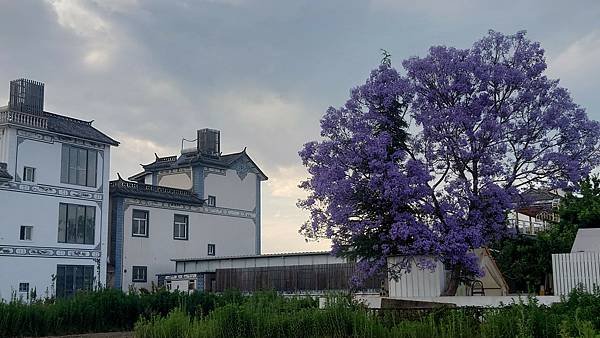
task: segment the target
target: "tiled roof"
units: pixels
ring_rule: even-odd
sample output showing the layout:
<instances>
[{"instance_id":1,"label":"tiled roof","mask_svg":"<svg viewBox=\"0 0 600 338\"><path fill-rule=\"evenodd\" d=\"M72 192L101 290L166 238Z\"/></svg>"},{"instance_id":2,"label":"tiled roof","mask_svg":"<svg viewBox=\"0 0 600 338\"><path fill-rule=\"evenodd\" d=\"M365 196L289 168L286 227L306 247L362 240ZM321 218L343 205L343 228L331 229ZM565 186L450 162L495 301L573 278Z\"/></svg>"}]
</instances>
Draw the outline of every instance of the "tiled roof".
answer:
<instances>
[{"instance_id":1,"label":"tiled roof","mask_svg":"<svg viewBox=\"0 0 600 338\"><path fill-rule=\"evenodd\" d=\"M120 179L119 180L111 181L109 185L111 197L136 197L148 200L161 201L203 206L204 201L190 190L186 190L159 186L149 185L135 182L131 182Z\"/></svg>"},{"instance_id":2,"label":"tiled roof","mask_svg":"<svg viewBox=\"0 0 600 338\"><path fill-rule=\"evenodd\" d=\"M45 111L40 114L32 114L13 111L9 111L8 106L0 107L0 122L15 124L40 129L47 130L59 134L66 135L116 146L119 146L118 142L101 132L92 126L92 121L85 121Z\"/></svg>"},{"instance_id":3,"label":"tiled roof","mask_svg":"<svg viewBox=\"0 0 600 338\"><path fill-rule=\"evenodd\" d=\"M7 170L7 164L5 163L0 163L0 181L5 181L12 180L13 178L9 173Z\"/></svg>"},{"instance_id":4,"label":"tiled roof","mask_svg":"<svg viewBox=\"0 0 600 338\"><path fill-rule=\"evenodd\" d=\"M98 130L92 126L92 121L84 121L56 114L48 112L44 112L44 114L48 119L48 124L47 129L57 133L95 141L116 146L120 143L116 141Z\"/></svg>"},{"instance_id":5,"label":"tiled roof","mask_svg":"<svg viewBox=\"0 0 600 338\"><path fill-rule=\"evenodd\" d=\"M256 169L265 181L268 178L244 150L237 153L227 154L219 156L210 156L204 155L198 152L185 153L178 157L177 156L161 157L156 156L155 161L149 164L142 165L144 172L132 176L128 179L138 179L142 177L147 173L157 170L178 168L183 167L187 167L193 165L202 165L226 169L230 168L237 160L245 157Z\"/></svg>"}]
</instances>

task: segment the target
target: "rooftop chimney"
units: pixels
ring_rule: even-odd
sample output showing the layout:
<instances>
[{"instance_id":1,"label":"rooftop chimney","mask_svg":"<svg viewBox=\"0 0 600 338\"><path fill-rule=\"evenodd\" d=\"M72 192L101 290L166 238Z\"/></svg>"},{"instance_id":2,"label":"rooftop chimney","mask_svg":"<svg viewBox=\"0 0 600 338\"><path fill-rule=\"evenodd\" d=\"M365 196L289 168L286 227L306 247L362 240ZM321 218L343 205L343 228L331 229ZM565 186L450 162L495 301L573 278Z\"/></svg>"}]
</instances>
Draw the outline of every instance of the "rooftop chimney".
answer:
<instances>
[{"instance_id":1,"label":"rooftop chimney","mask_svg":"<svg viewBox=\"0 0 600 338\"><path fill-rule=\"evenodd\" d=\"M197 131L198 138L197 139L197 148L200 153L204 155L215 156L220 156L220 131L218 130L205 128Z\"/></svg>"},{"instance_id":2,"label":"rooftop chimney","mask_svg":"<svg viewBox=\"0 0 600 338\"><path fill-rule=\"evenodd\" d=\"M10 82L9 110L39 115L43 114L44 92L44 84L40 82L21 78Z\"/></svg>"}]
</instances>

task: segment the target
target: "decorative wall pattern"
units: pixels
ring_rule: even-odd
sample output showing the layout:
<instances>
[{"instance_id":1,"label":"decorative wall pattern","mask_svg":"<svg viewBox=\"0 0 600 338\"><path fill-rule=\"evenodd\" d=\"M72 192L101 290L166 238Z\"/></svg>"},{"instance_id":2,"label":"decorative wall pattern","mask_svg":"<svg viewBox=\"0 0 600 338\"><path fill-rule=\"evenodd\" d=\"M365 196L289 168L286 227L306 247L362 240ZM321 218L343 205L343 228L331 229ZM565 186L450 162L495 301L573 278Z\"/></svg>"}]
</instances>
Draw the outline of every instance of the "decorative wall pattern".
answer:
<instances>
[{"instance_id":1,"label":"decorative wall pattern","mask_svg":"<svg viewBox=\"0 0 600 338\"><path fill-rule=\"evenodd\" d=\"M248 173L252 172L253 173L257 173L253 165L245 158L241 158L233 163L230 168L236 171L241 180L244 180Z\"/></svg>"},{"instance_id":2,"label":"decorative wall pattern","mask_svg":"<svg viewBox=\"0 0 600 338\"><path fill-rule=\"evenodd\" d=\"M23 256L61 258L76 258L93 259L100 258L101 254L100 250L92 249L82 249L62 248L40 247L7 246L3 245L0 245L0 256Z\"/></svg>"},{"instance_id":3,"label":"decorative wall pattern","mask_svg":"<svg viewBox=\"0 0 600 338\"><path fill-rule=\"evenodd\" d=\"M223 176L226 176L226 170L224 169L215 168L211 167L204 167L204 177L206 177L210 174L215 174Z\"/></svg>"},{"instance_id":4,"label":"decorative wall pattern","mask_svg":"<svg viewBox=\"0 0 600 338\"><path fill-rule=\"evenodd\" d=\"M256 213L252 211L219 207L215 207L201 206L203 207L173 203L161 202L127 198L129 199L125 199L125 204L165 209L186 211L191 212L210 214L242 218L255 219Z\"/></svg>"},{"instance_id":5,"label":"decorative wall pattern","mask_svg":"<svg viewBox=\"0 0 600 338\"><path fill-rule=\"evenodd\" d=\"M15 182L7 182L3 183L0 183L0 190L13 190L11 191L39 194L49 196L61 197L79 199L96 201L97 202L101 202L103 198L103 194L90 191L86 191L68 188L45 185L37 185Z\"/></svg>"}]
</instances>

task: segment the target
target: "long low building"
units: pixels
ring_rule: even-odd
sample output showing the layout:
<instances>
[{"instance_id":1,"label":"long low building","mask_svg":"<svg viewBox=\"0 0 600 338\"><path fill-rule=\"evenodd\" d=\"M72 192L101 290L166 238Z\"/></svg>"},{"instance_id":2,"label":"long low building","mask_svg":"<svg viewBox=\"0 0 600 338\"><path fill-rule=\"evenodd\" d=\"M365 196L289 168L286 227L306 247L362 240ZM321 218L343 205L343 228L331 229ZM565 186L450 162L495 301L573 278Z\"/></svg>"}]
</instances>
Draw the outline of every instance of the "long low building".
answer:
<instances>
[{"instance_id":1,"label":"long low building","mask_svg":"<svg viewBox=\"0 0 600 338\"><path fill-rule=\"evenodd\" d=\"M197 290L221 292L230 289L235 289L245 292L251 292L261 290L274 290L284 293L318 293L326 291L346 290L350 289L349 280L355 272L355 263L346 259L332 256L327 252L305 252L299 253L248 255L207 258L183 258L171 259L175 262L176 272L158 275L159 285L164 286L171 290ZM370 278L361 290L380 293L384 279Z\"/></svg>"},{"instance_id":2,"label":"long low building","mask_svg":"<svg viewBox=\"0 0 600 338\"><path fill-rule=\"evenodd\" d=\"M171 290L189 291L198 290L212 292L222 292L228 289L235 289L245 292L264 290L273 290L283 293L299 293L320 294L324 292L352 290L396 298L439 297L444 289L446 273L442 263L438 262L435 270L417 268L414 262L410 271L397 280L383 276L368 278L360 289L353 288L349 282L356 271L356 262L344 258L332 256L329 252L302 252L298 253L229 256L224 257L179 258L171 259L175 264L175 272L157 275L159 285ZM462 286L456 296L469 296L475 294L495 296L507 295L508 287L487 249L477 249L476 253L480 259L485 275L477 282L478 289L468 286ZM399 258L390 258L391 265Z\"/></svg>"}]
</instances>

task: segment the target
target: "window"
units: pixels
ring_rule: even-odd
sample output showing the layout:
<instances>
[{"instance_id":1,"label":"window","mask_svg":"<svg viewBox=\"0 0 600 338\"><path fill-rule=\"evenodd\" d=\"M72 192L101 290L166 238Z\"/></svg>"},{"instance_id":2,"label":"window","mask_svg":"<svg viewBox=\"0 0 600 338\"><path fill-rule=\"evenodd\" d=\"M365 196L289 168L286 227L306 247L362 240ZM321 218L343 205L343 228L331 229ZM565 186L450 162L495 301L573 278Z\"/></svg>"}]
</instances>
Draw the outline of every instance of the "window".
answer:
<instances>
[{"instance_id":1,"label":"window","mask_svg":"<svg viewBox=\"0 0 600 338\"><path fill-rule=\"evenodd\" d=\"M97 158L97 151L67 145L63 145L61 163L61 183L66 183L70 184L94 187L96 186Z\"/></svg>"},{"instance_id":2,"label":"window","mask_svg":"<svg viewBox=\"0 0 600 338\"><path fill-rule=\"evenodd\" d=\"M32 240L32 226L21 226L20 229L20 240L28 240L28 241Z\"/></svg>"},{"instance_id":3,"label":"window","mask_svg":"<svg viewBox=\"0 0 600 338\"><path fill-rule=\"evenodd\" d=\"M147 267L145 266L133 266L132 273L132 281L135 282L147 282Z\"/></svg>"},{"instance_id":4,"label":"window","mask_svg":"<svg viewBox=\"0 0 600 338\"><path fill-rule=\"evenodd\" d=\"M35 168L31 167L24 167L23 174L23 181L31 182L35 182Z\"/></svg>"},{"instance_id":5,"label":"window","mask_svg":"<svg viewBox=\"0 0 600 338\"><path fill-rule=\"evenodd\" d=\"M207 201L207 205L210 206L215 207L216 205L216 196L209 195Z\"/></svg>"},{"instance_id":6,"label":"window","mask_svg":"<svg viewBox=\"0 0 600 338\"><path fill-rule=\"evenodd\" d=\"M19 292L28 293L29 291L29 283L19 283Z\"/></svg>"},{"instance_id":7,"label":"window","mask_svg":"<svg viewBox=\"0 0 600 338\"><path fill-rule=\"evenodd\" d=\"M215 244L208 244L208 253L206 253L210 256L215 256Z\"/></svg>"},{"instance_id":8,"label":"window","mask_svg":"<svg viewBox=\"0 0 600 338\"><path fill-rule=\"evenodd\" d=\"M142 210L135 210L134 208L132 219L132 236L137 237L148 237L149 213L148 211Z\"/></svg>"},{"instance_id":9,"label":"window","mask_svg":"<svg viewBox=\"0 0 600 338\"><path fill-rule=\"evenodd\" d=\"M174 231L173 235L174 239L183 240L187 240L188 238L188 216L184 215L176 215L178 214L174 215Z\"/></svg>"},{"instance_id":10,"label":"window","mask_svg":"<svg viewBox=\"0 0 600 338\"><path fill-rule=\"evenodd\" d=\"M72 296L78 290L92 290L94 277L94 265L57 265L56 282L56 297L65 297Z\"/></svg>"},{"instance_id":11,"label":"window","mask_svg":"<svg viewBox=\"0 0 600 338\"><path fill-rule=\"evenodd\" d=\"M59 206L58 242L63 243L86 244L94 244L95 226L95 215L96 209L92 206L88 206L72 204L60 203Z\"/></svg>"}]
</instances>

